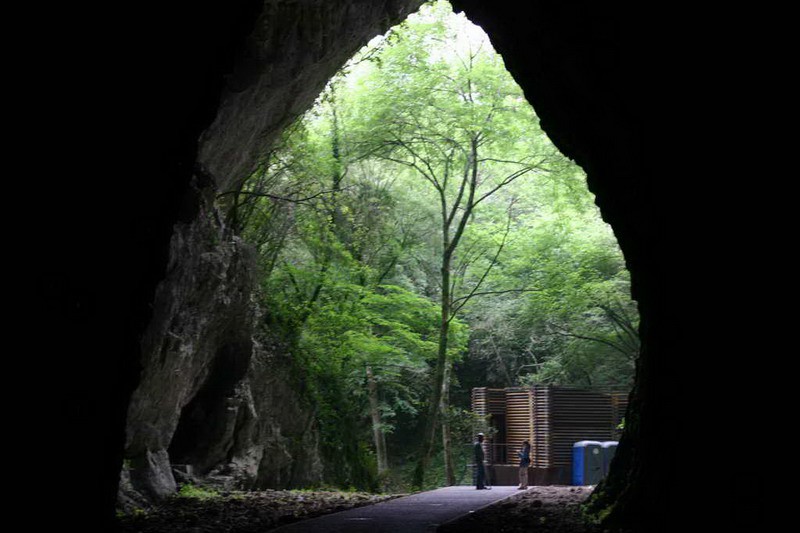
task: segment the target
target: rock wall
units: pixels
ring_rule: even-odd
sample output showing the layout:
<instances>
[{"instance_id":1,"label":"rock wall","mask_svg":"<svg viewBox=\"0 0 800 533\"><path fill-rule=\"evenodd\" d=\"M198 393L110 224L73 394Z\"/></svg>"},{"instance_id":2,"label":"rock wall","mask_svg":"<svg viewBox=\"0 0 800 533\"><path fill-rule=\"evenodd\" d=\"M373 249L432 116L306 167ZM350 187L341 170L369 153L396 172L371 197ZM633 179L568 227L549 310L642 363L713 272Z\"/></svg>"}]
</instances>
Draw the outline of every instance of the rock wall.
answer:
<instances>
[{"instance_id":1,"label":"rock wall","mask_svg":"<svg viewBox=\"0 0 800 533\"><path fill-rule=\"evenodd\" d=\"M291 356L286 345L264 333L257 335L258 309L254 294L258 269L252 249L225 229L216 210L206 205L195 222L176 225L171 245L168 275L159 286L153 306L153 318L142 340L143 370L138 388L133 392L127 416L126 468L122 476L120 503L154 501L176 493L177 486L172 465L192 465L192 480L238 489L275 488L313 484L321 479L322 467L318 457L313 412L303 400L294 379Z\"/></svg>"},{"instance_id":2,"label":"rock wall","mask_svg":"<svg viewBox=\"0 0 800 533\"><path fill-rule=\"evenodd\" d=\"M322 477L312 417L292 387L290 360L253 340L257 311L251 300L255 268L252 255L238 239L227 235L213 206L216 193L236 188L255 168L262 152L287 124L311 105L330 77L369 39L398 22L421 4L421 0L352 0L332 3L321 0L288 1L266 0L252 30L245 38L226 82L216 117L200 138L198 155L194 167L194 186L184 198L187 220L176 225L172 236L166 278L159 284L153 306L153 316L142 341L142 373L128 409L126 454L132 469L123 476L133 489L154 500L173 493L176 486L170 463L190 463L202 477L238 487L283 487L313 483Z\"/></svg>"},{"instance_id":3,"label":"rock wall","mask_svg":"<svg viewBox=\"0 0 800 533\"><path fill-rule=\"evenodd\" d=\"M767 382L784 368L780 359L758 375L753 364L731 363L740 354L759 361L787 351L781 342L792 329L775 310L784 306L793 272L776 272L791 237L779 199L787 188L786 110L792 106L775 75L792 63L772 41L753 37L752 31L767 27L775 35L793 35L776 24L781 13L764 7L719 10L710 7L655 4L542 1L520 3L459 0L457 4L488 31L558 145L587 168L602 211L615 228L631 266L642 311L643 356L632 414L640 416L619 454L610 499L614 512L640 531L679 530L681 514L705 516L709 530L738 525L764 485L758 471L771 468L759 421L780 403L751 382ZM191 223L201 210L189 180L210 174L221 191L235 186L259 155L256 147L277 135L282 124L311 101L313 94L358 45L403 16L389 6L414 7L418 2L271 0L193 2L105 4L100 24L92 5L56 4L12 18L34 36L36 45L11 49L16 106L24 120L12 122L13 141L27 141L25 148L10 150L36 178L10 179L27 190L7 196L25 207L7 228L23 242L21 257L31 280L24 280L23 337L32 348L12 359L7 375L28 385L14 400L9 426L25 440L14 447L20 494L35 494L53 475L53 461L69 466L69 486L43 519L53 529L79 524L84 530L111 531L130 396L139 382L142 333L150 327L154 292L164 277L175 223ZM747 437L748 461L741 461L741 446L728 446L716 464L736 465L712 480L725 488L710 503L705 490L710 468L701 457L722 438ZM159 429L136 441L166 446ZM297 43L290 47L258 46L269 41L257 35L286 34L269 42ZM195 172L198 158L209 172ZM170 399L173 407L192 398Z\"/></svg>"},{"instance_id":4,"label":"rock wall","mask_svg":"<svg viewBox=\"0 0 800 533\"><path fill-rule=\"evenodd\" d=\"M252 474L251 487L277 489L317 485L322 481L323 467L319 453L319 438L316 426L315 411L302 397L302 387L292 366L291 355L281 342L261 338L263 343L256 346L248 382L253 400L254 411L259 414L259 423L247 431L245 427L238 435L233 462L239 468ZM255 469L251 465L257 457L258 463Z\"/></svg>"},{"instance_id":5,"label":"rock wall","mask_svg":"<svg viewBox=\"0 0 800 533\"><path fill-rule=\"evenodd\" d=\"M202 391L217 387L222 392L242 379L249 365L252 348L251 334L254 318L252 296L255 267L254 255L239 239L227 233L218 221L218 214L211 206L203 206L196 221L177 225L172 239L166 279L159 285L153 304L153 318L142 339L142 372L139 385L132 395L128 411L126 454L132 467L131 480L134 486L152 497L164 497L176 490L167 452L184 408Z\"/></svg>"},{"instance_id":6,"label":"rock wall","mask_svg":"<svg viewBox=\"0 0 800 533\"><path fill-rule=\"evenodd\" d=\"M245 377L228 388L210 392L208 388L200 391L195 398L184 410L169 452L172 462L192 465L195 477L206 483L232 489L292 488L319 484L322 478L322 465L318 457L318 437L313 407L303 398L287 345L279 341L270 342L263 333L255 343Z\"/></svg>"},{"instance_id":7,"label":"rock wall","mask_svg":"<svg viewBox=\"0 0 800 533\"><path fill-rule=\"evenodd\" d=\"M262 12L228 81L215 120L201 137L198 160L222 191L234 189L252 172L264 150L288 124L310 107L334 73L374 36L386 31L420 6L423 0L316 0L288 1L266 0Z\"/></svg>"}]
</instances>

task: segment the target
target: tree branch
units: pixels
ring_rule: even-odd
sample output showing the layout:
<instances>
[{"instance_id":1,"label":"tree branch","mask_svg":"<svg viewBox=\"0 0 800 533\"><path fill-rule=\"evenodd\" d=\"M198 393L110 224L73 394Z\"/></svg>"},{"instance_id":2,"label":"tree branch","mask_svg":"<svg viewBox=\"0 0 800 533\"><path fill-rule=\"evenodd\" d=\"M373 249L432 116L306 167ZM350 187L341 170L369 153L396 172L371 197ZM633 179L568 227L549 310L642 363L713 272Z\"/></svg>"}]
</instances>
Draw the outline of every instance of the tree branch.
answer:
<instances>
[{"instance_id":1,"label":"tree branch","mask_svg":"<svg viewBox=\"0 0 800 533\"><path fill-rule=\"evenodd\" d=\"M523 289L510 289L494 291L488 291L476 292L466 296L453 300L453 304L454 303L470 298L479 296L499 294L503 294L515 292L519 293L526 292L541 292L543 289L531 289L525 288ZM459 309L460 309L464 306L460 305L454 313Z\"/></svg>"},{"instance_id":2,"label":"tree branch","mask_svg":"<svg viewBox=\"0 0 800 533\"><path fill-rule=\"evenodd\" d=\"M247 191L229 191L218 194L217 199L227 195L245 195L253 197L263 197L278 201L282 201L294 203L303 203L325 195L343 191L344 189L340 189L336 190L326 190L304 198L292 198L280 196L268 193L263 193Z\"/></svg>"},{"instance_id":3,"label":"tree branch","mask_svg":"<svg viewBox=\"0 0 800 533\"><path fill-rule=\"evenodd\" d=\"M474 207L480 203L484 200L492 195L500 189L514 181L525 174L535 169L535 166L527 166L511 174L505 178L496 186L484 194L480 197L474 202Z\"/></svg>"},{"instance_id":4,"label":"tree branch","mask_svg":"<svg viewBox=\"0 0 800 533\"><path fill-rule=\"evenodd\" d=\"M604 311L611 320L614 323L618 325L633 339L639 339L639 335L638 332L623 309L621 313L618 313L608 305L598 304L598 307Z\"/></svg>"},{"instance_id":5,"label":"tree branch","mask_svg":"<svg viewBox=\"0 0 800 533\"><path fill-rule=\"evenodd\" d=\"M477 184L477 140L473 139L471 142L471 149L465 170L465 177L470 176L469 181L469 193L463 215L456 229L455 234L449 244L445 242L446 246L444 252L445 256L452 256L462 236L467 223L474 207L477 203L474 200ZM471 169L471 176L469 173Z\"/></svg>"},{"instance_id":6,"label":"tree branch","mask_svg":"<svg viewBox=\"0 0 800 533\"><path fill-rule=\"evenodd\" d=\"M508 215L505 230L500 244L490 263L479 280L468 295L457 300L451 301L451 307L457 301L462 301L462 303L453 310L453 316L474 296L496 264L505 245L509 234L513 217L513 206L516 201L512 199L508 209Z\"/></svg>"},{"instance_id":7,"label":"tree branch","mask_svg":"<svg viewBox=\"0 0 800 533\"><path fill-rule=\"evenodd\" d=\"M570 338L574 338L596 342L606 345L618 351L624 355L629 356L630 352L610 341L604 339L576 334L565 331L555 330L555 333L562 336Z\"/></svg>"},{"instance_id":8,"label":"tree branch","mask_svg":"<svg viewBox=\"0 0 800 533\"><path fill-rule=\"evenodd\" d=\"M452 207L451 211L447 217L447 226L449 227L452 223L454 219L457 212L458 208L461 204L463 198L463 194L466 188L467 183L469 180L469 173L468 175L469 168L467 167L463 176L461 182L457 196Z\"/></svg>"},{"instance_id":9,"label":"tree branch","mask_svg":"<svg viewBox=\"0 0 800 533\"><path fill-rule=\"evenodd\" d=\"M422 157L407 143L396 136L395 135L395 140L390 142L404 149L412 155L417 160L421 160L428 170L429 175L423 172L414 162L414 167L424 175L438 189L444 190L443 188L436 178L436 174L427 159Z\"/></svg>"}]
</instances>

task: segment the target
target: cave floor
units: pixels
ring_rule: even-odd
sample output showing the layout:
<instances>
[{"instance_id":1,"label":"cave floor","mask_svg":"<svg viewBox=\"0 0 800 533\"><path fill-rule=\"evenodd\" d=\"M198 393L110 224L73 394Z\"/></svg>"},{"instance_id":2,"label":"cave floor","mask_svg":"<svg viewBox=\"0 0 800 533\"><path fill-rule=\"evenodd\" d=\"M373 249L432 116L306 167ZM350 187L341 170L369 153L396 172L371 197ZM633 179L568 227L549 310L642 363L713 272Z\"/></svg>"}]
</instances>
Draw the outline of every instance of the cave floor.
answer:
<instances>
[{"instance_id":1,"label":"cave floor","mask_svg":"<svg viewBox=\"0 0 800 533\"><path fill-rule=\"evenodd\" d=\"M298 533L349 532L392 533L401 532L412 533L434 531L441 525L517 493L516 487L504 486L497 486L489 490L478 490L470 486L453 486L415 494L372 505L323 516L278 528L274 533Z\"/></svg>"},{"instance_id":2,"label":"cave floor","mask_svg":"<svg viewBox=\"0 0 800 533\"><path fill-rule=\"evenodd\" d=\"M535 486L515 496L499 502L474 513L470 513L446 524L437 530L442 533L519 533L535 531L537 533L599 533L600 529L591 523L584 517L581 507L593 490L593 486Z\"/></svg>"},{"instance_id":3,"label":"cave floor","mask_svg":"<svg viewBox=\"0 0 800 533\"><path fill-rule=\"evenodd\" d=\"M538 486L522 491L513 486L495 486L490 490L477 491L472 486L455 486L400 497L396 496L317 491L264 491L244 493L230 493L220 497L206 499L173 498L155 511L125 518L122 522L123 533L158 533L168 531L172 533L258 533L269 531L278 533L325 532L439 532L456 533L487 531L513 533L532 530L541 533L596 533L582 517L581 505L591 492L592 487Z\"/></svg>"}]
</instances>

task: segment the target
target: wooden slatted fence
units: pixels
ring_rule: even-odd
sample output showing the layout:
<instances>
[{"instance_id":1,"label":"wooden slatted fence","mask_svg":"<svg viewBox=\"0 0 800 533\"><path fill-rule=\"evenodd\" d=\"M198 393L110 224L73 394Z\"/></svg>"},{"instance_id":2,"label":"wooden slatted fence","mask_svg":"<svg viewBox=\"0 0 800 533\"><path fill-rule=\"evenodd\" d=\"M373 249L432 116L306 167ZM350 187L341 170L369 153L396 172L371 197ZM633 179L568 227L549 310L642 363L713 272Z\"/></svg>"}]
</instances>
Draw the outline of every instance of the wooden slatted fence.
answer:
<instances>
[{"instance_id":1,"label":"wooden slatted fence","mask_svg":"<svg viewBox=\"0 0 800 533\"><path fill-rule=\"evenodd\" d=\"M618 436L617 428L627 408L627 393L597 391L553 386L536 385L529 388L517 388L499 389L477 388L472 390L473 411L481 415L492 414L505 419L505 430L497 435L505 434L504 442L491 442L496 447L504 447L503 457L508 464L514 464L523 440L531 441L532 466L536 468L571 467L573 443L583 440L597 440L602 441L615 440Z\"/></svg>"}]
</instances>

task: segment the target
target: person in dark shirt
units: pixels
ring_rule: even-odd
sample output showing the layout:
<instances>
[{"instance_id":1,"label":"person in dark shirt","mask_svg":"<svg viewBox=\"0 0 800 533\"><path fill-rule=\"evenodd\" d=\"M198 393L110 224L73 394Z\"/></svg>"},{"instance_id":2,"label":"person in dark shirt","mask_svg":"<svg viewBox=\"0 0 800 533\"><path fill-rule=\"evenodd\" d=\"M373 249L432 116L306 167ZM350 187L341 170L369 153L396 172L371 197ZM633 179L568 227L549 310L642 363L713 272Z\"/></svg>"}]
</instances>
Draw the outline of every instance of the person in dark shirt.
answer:
<instances>
[{"instance_id":1,"label":"person in dark shirt","mask_svg":"<svg viewBox=\"0 0 800 533\"><path fill-rule=\"evenodd\" d=\"M528 468L531 464L530 453L530 444L528 440L524 441L521 449L517 453L520 460L519 465L519 476L520 484L518 489L527 489L528 483Z\"/></svg>"},{"instance_id":2,"label":"person in dark shirt","mask_svg":"<svg viewBox=\"0 0 800 533\"><path fill-rule=\"evenodd\" d=\"M482 490L487 489L485 482L484 453L482 445L484 438L484 433L478 433L476 441L473 446L474 450L474 461L476 468L476 490Z\"/></svg>"}]
</instances>

